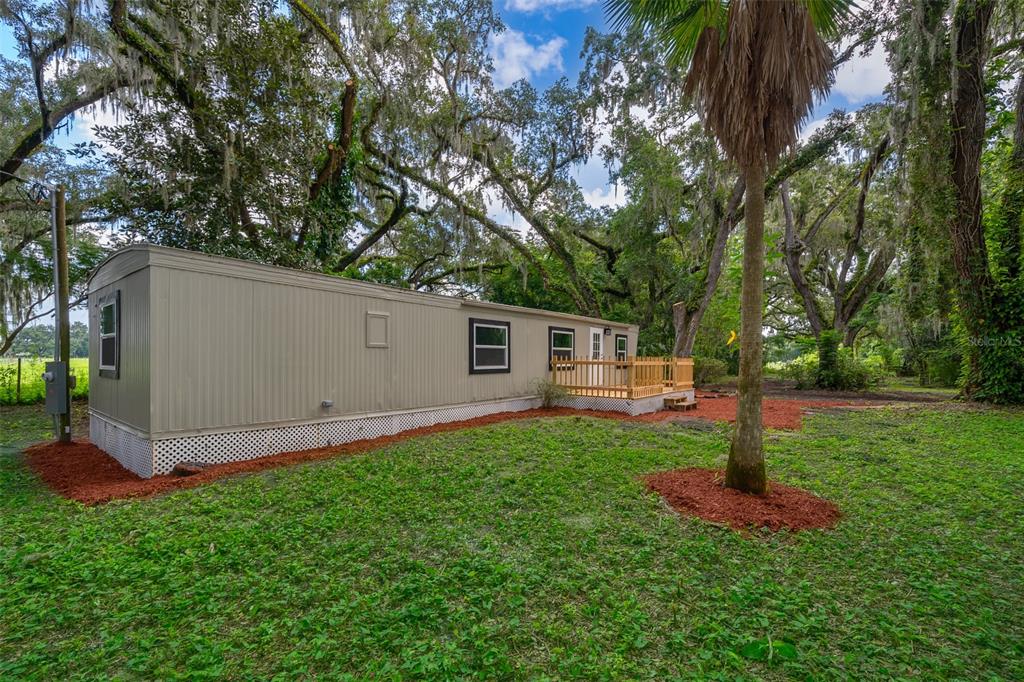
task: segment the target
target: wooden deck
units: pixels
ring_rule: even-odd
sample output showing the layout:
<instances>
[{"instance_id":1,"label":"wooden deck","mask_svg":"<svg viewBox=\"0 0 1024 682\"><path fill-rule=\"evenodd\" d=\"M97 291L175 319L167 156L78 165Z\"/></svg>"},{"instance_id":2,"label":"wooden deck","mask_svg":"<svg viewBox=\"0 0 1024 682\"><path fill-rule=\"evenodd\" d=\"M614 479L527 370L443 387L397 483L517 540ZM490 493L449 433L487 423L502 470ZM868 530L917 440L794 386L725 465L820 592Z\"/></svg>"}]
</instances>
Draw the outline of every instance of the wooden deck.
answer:
<instances>
[{"instance_id":1,"label":"wooden deck","mask_svg":"<svg viewBox=\"0 0 1024 682\"><path fill-rule=\"evenodd\" d=\"M583 396L617 398L629 400L693 389L693 358L628 357L624 359L608 360L584 358L557 358L551 365L551 381L565 388L570 394Z\"/></svg>"}]
</instances>

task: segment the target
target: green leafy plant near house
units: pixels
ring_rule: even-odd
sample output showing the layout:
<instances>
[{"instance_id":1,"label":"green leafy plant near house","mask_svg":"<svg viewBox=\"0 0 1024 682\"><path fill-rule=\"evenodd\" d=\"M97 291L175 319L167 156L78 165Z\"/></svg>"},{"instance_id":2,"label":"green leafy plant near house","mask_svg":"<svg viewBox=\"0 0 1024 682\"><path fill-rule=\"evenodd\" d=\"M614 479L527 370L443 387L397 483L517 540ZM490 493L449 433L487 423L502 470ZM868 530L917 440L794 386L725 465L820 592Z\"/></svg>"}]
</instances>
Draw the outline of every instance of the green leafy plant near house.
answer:
<instances>
[{"instance_id":1,"label":"green leafy plant near house","mask_svg":"<svg viewBox=\"0 0 1024 682\"><path fill-rule=\"evenodd\" d=\"M533 381L533 390L541 399L543 408L549 409L555 406L557 402L569 396L568 392L566 388L546 378Z\"/></svg>"}]
</instances>

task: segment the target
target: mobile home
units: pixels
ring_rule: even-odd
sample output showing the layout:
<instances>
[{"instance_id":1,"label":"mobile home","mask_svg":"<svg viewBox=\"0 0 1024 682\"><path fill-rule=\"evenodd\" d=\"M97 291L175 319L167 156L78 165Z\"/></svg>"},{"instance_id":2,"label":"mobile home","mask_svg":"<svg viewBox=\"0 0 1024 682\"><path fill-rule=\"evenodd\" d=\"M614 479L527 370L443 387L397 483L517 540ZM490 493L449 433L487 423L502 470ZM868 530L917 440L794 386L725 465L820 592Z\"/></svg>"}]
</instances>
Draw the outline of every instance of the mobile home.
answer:
<instances>
[{"instance_id":1,"label":"mobile home","mask_svg":"<svg viewBox=\"0 0 1024 682\"><path fill-rule=\"evenodd\" d=\"M393 434L416 427L538 406L537 381L552 378L570 386L569 405L634 412L658 409L660 394L693 388L685 379L645 390L641 373L627 377L624 368L635 360L638 327L605 320L443 296L162 247L138 245L114 253L99 266L89 280L90 362L90 439L132 471L143 477L167 473L180 461L221 463ZM585 355L592 364L579 366Z\"/></svg>"}]
</instances>

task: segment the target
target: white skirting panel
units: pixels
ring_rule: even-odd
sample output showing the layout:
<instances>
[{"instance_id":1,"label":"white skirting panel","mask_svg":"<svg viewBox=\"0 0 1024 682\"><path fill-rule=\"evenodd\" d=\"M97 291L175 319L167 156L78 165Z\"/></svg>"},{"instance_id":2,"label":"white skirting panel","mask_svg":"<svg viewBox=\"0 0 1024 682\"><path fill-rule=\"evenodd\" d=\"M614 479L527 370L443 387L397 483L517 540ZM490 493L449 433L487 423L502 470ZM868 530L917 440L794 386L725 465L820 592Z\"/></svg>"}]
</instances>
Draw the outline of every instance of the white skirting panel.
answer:
<instances>
[{"instance_id":1,"label":"white skirting panel","mask_svg":"<svg viewBox=\"0 0 1024 682\"><path fill-rule=\"evenodd\" d=\"M157 438L151 441L136 436L97 415L91 414L91 441L112 456L128 469L143 477L169 473L178 462L186 461L216 464L253 459L269 455L329 446L390 435L425 426L470 419L500 412L528 410L540 406L540 398L525 397L416 410L338 418L332 420L290 425L240 427L219 432L175 437Z\"/></svg>"},{"instance_id":2,"label":"white skirting panel","mask_svg":"<svg viewBox=\"0 0 1024 682\"><path fill-rule=\"evenodd\" d=\"M664 402L666 398L687 397L693 401L695 395L694 390L691 389L630 400L619 398L592 396L578 396L572 395L558 401L558 405L575 409L624 412L633 416L655 412L664 409Z\"/></svg>"},{"instance_id":3,"label":"white skirting panel","mask_svg":"<svg viewBox=\"0 0 1024 682\"><path fill-rule=\"evenodd\" d=\"M398 412L365 415L291 425L238 427L230 430L176 437L165 437L148 440L92 412L90 416L90 441L115 458L126 468L143 477L169 473L177 463L184 461L218 464L252 459L275 454L305 450L392 435L416 428L470 419L500 412L519 411L540 407L540 398L524 397L504 400ZM635 416L663 409L664 398L693 394L692 390L633 400L597 397L571 396L559 402L563 406L581 409L624 412Z\"/></svg>"},{"instance_id":4,"label":"white skirting panel","mask_svg":"<svg viewBox=\"0 0 1024 682\"><path fill-rule=\"evenodd\" d=\"M153 445L151 441L136 434L125 428L90 411L90 441L99 448L115 458L122 466L142 477L147 478L153 476Z\"/></svg>"}]
</instances>

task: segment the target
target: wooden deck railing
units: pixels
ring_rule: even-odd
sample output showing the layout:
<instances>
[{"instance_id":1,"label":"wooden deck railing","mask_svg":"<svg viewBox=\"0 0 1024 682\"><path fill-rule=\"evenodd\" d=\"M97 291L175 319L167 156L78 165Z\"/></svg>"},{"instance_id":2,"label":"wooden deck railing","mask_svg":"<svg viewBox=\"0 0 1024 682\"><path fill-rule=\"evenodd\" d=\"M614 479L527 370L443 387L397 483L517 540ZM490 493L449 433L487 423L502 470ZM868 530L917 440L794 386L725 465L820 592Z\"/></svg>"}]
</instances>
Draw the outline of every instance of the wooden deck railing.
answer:
<instances>
[{"instance_id":1,"label":"wooden deck railing","mask_svg":"<svg viewBox=\"0 0 1024 682\"><path fill-rule=\"evenodd\" d=\"M551 363L550 378L553 383L563 386L570 394L579 395L630 399L654 396L669 392L693 389L693 358L635 357L630 356L623 360L597 360L583 357L573 358L556 358Z\"/></svg>"}]
</instances>

